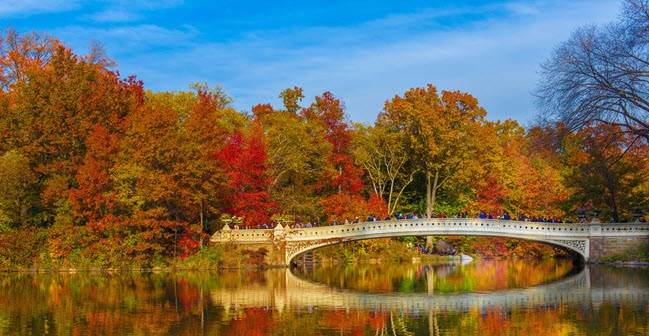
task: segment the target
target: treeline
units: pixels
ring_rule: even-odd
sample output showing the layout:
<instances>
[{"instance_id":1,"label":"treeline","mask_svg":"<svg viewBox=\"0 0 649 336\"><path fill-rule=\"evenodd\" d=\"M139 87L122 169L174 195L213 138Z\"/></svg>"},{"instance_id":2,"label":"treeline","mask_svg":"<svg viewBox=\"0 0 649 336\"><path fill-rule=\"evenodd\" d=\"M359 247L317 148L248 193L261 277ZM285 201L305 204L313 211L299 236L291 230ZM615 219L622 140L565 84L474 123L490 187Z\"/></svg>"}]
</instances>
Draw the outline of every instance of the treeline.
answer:
<instances>
[{"instance_id":1,"label":"treeline","mask_svg":"<svg viewBox=\"0 0 649 336\"><path fill-rule=\"evenodd\" d=\"M626 221L649 203L649 145L618 126L595 123L576 132L558 124L526 130L514 120L490 122L474 96L458 91L439 91L433 85L413 89L387 100L374 125L353 124L347 119L343 101L327 91L306 105L301 88L290 88L278 93L284 106L256 105L248 112L235 110L223 89L195 83L188 91L151 92L135 77L122 78L100 47L91 48L89 55L78 55L51 36L39 33L21 34L7 28L0 37L0 268L37 265L45 267L86 266L163 265L198 252L213 233L231 219L252 227L275 222L314 222L320 224L348 219L413 212L429 216L466 212L577 220L578 214L597 209L601 218Z\"/></svg>"}]
</instances>

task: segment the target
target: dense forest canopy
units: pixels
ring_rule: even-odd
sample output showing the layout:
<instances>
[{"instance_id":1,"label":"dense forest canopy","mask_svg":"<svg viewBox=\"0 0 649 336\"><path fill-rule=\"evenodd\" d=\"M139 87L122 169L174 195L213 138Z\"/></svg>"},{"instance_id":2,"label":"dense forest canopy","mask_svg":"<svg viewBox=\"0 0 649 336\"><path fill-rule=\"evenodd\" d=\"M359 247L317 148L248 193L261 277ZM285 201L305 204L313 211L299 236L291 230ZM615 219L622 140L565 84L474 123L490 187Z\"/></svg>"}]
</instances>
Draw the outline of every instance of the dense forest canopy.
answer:
<instances>
[{"instance_id":1,"label":"dense forest canopy","mask_svg":"<svg viewBox=\"0 0 649 336\"><path fill-rule=\"evenodd\" d=\"M56 265L83 257L100 266L133 263L145 265L164 259L191 255L200 249L211 233L229 223L253 228L280 223L291 225L310 222L316 225L413 213L420 216L485 215L541 220L576 221L581 214L596 212L602 220L628 221L649 205L649 145L637 123L626 125L585 120L577 129L562 120L525 129L514 120L489 121L477 98L466 92L438 90L432 83L388 98L374 125L354 124L346 116L344 101L327 91L307 102L299 86L277 92L284 106L260 103L248 112L235 110L227 93L220 87L192 83L187 91L151 92L135 77L123 78L101 47L91 48L90 55L78 55L55 38L41 33L20 33L6 28L0 35L0 251L0 265L35 262ZM633 115L646 123L646 115L636 107Z\"/></svg>"}]
</instances>

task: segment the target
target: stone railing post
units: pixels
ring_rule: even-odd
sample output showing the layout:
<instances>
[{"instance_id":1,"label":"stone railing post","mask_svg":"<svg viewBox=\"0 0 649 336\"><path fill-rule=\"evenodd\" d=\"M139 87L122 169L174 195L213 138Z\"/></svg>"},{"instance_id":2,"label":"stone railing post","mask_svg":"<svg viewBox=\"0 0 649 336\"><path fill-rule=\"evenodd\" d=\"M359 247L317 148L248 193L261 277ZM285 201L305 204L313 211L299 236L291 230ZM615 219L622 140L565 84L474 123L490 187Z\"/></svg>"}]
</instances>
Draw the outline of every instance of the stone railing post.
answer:
<instances>
[{"instance_id":1,"label":"stone railing post","mask_svg":"<svg viewBox=\"0 0 649 336\"><path fill-rule=\"evenodd\" d=\"M232 234L232 231L229 225L227 224L225 224L223 228L219 231L219 234L221 239L230 239Z\"/></svg>"},{"instance_id":2,"label":"stone railing post","mask_svg":"<svg viewBox=\"0 0 649 336\"><path fill-rule=\"evenodd\" d=\"M592 223L589 226L590 232L590 236L593 237L601 237L602 235L602 228L601 223L597 222L597 223L590 222Z\"/></svg>"},{"instance_id":3,"label":"stone railing post","mask_svg":"<svg viewBox=\"0 0 649 336\"><path fill-rule=\"evenodd\" d=\"M284 227L280 224L278 223L275 227L273 231L273 234L274 240L284 240L285 236L285 232Z\"/></svg>"}]
</instances>

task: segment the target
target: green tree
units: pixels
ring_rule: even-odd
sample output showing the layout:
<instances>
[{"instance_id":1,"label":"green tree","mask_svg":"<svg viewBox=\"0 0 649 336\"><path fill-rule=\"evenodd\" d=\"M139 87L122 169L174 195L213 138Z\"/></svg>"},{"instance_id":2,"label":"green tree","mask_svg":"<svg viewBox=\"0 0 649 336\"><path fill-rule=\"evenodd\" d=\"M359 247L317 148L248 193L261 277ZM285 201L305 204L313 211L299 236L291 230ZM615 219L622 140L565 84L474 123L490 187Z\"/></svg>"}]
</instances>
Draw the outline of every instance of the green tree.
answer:
<instances>
[{"instance_id":1,"label":"green tree","mask_svg":"<svg viewBox=\"0 0 649 336\"><path fill-rule=\"evenodd\" d=\"M255 117L263 127L268 140L268 173L271 178L269 189L272 200L278 205L280 214L302 216L309 218L319 218L323 212L319 201L319 197L313 186L318 182L318 178L328 166L327 158L331 150L331 144L324 140L325 131L321 126L303 118L295 112L295 104L299 101L288 100L284 110L275 110L269 105L256 105L252 110ZM291 91L302 92L297 89L293 90L288 89L283 92Z\"/></svg>"},{"instance_id":2,"label":"green tree","mask_svg":"<svg viewBox=\"0 0 649 336\"><path fill-rule=\"evenodd\" d=\"M29 210L31 209L33 201L33 196L30 191L31 184L35 182L35 177L30 169L28 159L16 151L12 150L5 153L0 158L0 233L18 225L26 225L30 218Z\"/></svg>"}]
</instances>

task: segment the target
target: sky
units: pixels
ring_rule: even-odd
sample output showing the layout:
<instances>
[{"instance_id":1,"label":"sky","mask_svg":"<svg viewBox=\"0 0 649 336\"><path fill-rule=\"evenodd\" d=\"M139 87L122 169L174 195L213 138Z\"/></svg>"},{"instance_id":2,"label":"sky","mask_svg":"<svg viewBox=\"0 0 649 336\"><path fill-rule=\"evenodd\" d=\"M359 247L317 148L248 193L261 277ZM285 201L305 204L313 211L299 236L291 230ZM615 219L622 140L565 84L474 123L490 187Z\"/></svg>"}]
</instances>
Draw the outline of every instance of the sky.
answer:
<instances>
[{"instance_id":1,"label":"sky","mask_svg":"<svg viewBox=\"0 0 649 336\"><path fill-rule=\"evenodd\" d=\"M37 32L53 35L78 54L85 55L91 42L101 43L123 77L135 74L152 91L188 91L191 83L206 83L211 87L218 85L233 99L233 107L241 111L248 111L257 104L270 103L276 108L283 107L277 95L286 88L301 87L306 95L301 106L307 106L317 97L328 90L344 102L350 121L373 124L386 101L413 88L433 84L440 90L458 90L472 94L487 111L488 120L514 119L523 125L531 125L537 114L532 93L539 80L540 65L551 56L553 50L577 28L588 25L609 23L618 18L621 0L440 1L436 0L283 1L159 0L0 0L0 28L10 27L20 33Z\"/></svg>"}]
</instances>

